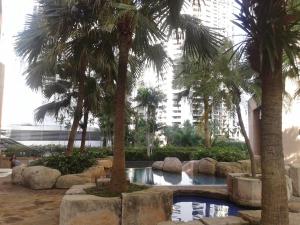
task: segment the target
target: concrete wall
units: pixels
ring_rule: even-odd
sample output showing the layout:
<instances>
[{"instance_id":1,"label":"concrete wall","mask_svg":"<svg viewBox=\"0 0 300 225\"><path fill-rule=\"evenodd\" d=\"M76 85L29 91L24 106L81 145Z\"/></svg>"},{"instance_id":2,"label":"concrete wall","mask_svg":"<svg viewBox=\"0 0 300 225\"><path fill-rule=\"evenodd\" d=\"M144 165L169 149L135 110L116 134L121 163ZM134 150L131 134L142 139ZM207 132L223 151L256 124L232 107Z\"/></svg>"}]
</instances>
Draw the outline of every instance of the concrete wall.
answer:
<instances>
[{"instance_id":1,"label":"concrete wall","mask_svg":"<svg viewBox=\"0 0 300 225\"><path fill-rule=\"evenodd\" d=\"M285 159L286 163L300 163L300 96L296 98L293 98L297 89L300 88L299 80L291 79L286 79L286 90L289 95L284 98L283 106L282 119L282 129L283 147ZM256 154L260 154L260 116L259 107L253 99L248 100L248 107L249 133L249 137L253 150Z\"/></svg>"}]
</instances>

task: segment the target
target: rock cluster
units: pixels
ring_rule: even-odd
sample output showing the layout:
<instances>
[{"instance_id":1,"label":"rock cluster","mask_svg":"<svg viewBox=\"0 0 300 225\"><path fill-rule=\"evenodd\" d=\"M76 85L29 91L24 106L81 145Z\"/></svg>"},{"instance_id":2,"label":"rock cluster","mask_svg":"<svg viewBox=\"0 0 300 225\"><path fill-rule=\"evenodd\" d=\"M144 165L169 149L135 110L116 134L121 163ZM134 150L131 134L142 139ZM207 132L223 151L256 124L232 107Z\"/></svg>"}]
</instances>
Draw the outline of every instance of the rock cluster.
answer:
<instances>
[{"instance_id":1,"label":"rock cluster","mask_svg":"<svg viewBox=\"0 0 300 225\"><path fill-rule=\"evenodd\" d=\"M27 166L23 165L19 166L13 168L12 173L11 180L13 184L23 185L32 189L49 189L54 188L67 189L75 185L90 183L94 183L99 178L105 178L112 166L112 160L108 159L98 160L97 165L89 168L83 172L79 174L75 174L61 175L60 171L46 167L42 166Z\"/></svg>"},{"instance_id":2,"label":"rock cluster","mask_svg":"<svg viewBox=\"0 0 300 225\"><path fill-rule=\"evenodd\" d=\"M200 160L194 160L186 162L182 164L178 158L172 157L168 157L163 161L157 161L153 163L152 168L158 170L175 173L181 173L181 171L185 171L188 175L203 174L210 175L214 175L222 177L226 177L230 173L250 173L251 169L251 165L250 160L243 160L236 162L219 162L211 158L203 158ZM259 159L256 160L257 171L259 174L261 170L259 163Z\"/></svg>"}]
</instances>

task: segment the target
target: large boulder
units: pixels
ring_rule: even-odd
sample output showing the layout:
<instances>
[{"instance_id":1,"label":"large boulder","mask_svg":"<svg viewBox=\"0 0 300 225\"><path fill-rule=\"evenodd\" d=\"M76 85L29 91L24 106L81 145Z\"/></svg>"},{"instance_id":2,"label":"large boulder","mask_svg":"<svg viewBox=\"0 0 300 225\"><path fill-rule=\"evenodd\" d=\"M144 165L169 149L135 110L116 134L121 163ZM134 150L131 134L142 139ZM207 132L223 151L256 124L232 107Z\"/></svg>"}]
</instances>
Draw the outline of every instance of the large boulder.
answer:
<instances>
[{"instance_id":1,"label":"large boulder","mask_svg":"<svg viewBox=\"0 0 300 225\"><path fill-rule=\"evenodd\" d=\"M251 161L249 160L241 160L237 162L241 164L241 168L243 172L247 173L251 173ZM256 173L259 174L261 173L261 166L260 159L259 157L255 157L254 164L255 162Z\"/></svg>"},{"instance_id":2,"label":"large boulder","mask_svg":"<svg viewBox=\"0 0 300 225\"><path fill-rule=\"evenodd\" d=\"M121 207L121 198L106 198L83 194L79 195L65 195L62 200L60 208L60 220L59 225L120 225Z\"/></svg>"},{"instance_id":3,"label":"large boulder","mask_svg":"<svg viewBox=\"0 0 300 225\"><path fill-rule=\"evenodd\" d=\"M193 161L189 161L185 163L182 167L182 171L186 172L189 175L193 175L198 173L199 171L199 160L191 160Z\"/></svg>"},{"instance_id":4,"label":"large boulder","mask_svg":"<svg viewBox=\"0 0 300 225\"><path fill-rule=\"evenodd\" d=\"M243 171L240 163L234 162L218 162L216 165L216 175L222 177L226 177L228 173L242 173Z\"/></svg>"},{"instance_id":5,"label":"large boulder","mask_svg":"<svg viewBox=\"0 0 300 225\"><path fill-rule=\"evenodd\" d=\"M216 171L216 167L217 161L211 158L204 158L199 161L199 167L198 169L199 173L211 175L214 175Z\"/></svg>"},{"instance_id":6,"label":"large boulder","mask_svg":"<svg viewBox=\"0 0 300 225\"><path fill-rule=\"evenodd\" d=\"M97 165L102 166L106 169L111 169L113 165L113 163L112 159L108 159L108 158L106 159L100 159L97 161Z\"/></svg>"},{"instance_id":7,"label":"large boulder","mask_svg":"<svg viewBox=\"0 0 300 225\"><path fill-rule=\"evenodd\" d=\"M153 188L142 191L130 193L122 193L122 225L155 225L160 222L165 221L170 219L172 211L173 199L173 190L166 188Z\"/></svg>"},{"instance_id":8,"label":"large boulder","mask_svg":"<svg viewBox=\"0 0 300 225\"><path fill-rule=\"evenodd\" d=\"M67 175L61 176L57 179L56 186L56 188L63 189L67 189L73 186L74 185L78 185L85 184L90 182L90 178L83 176L81 176L77 174L71 174Z\"/></svg>"},{"instance_id":9,"label":"large boulder","mask_svg":"<svg viewBox=\"0 0 300 225\"><path fill-rule=\"evenodd\" d=\"M174 173L181 173L182 171L182 164L180 160L178 158L174 157L166 157L164 161L163 170L164 171Z\"/></svg>"},{"instance_id":10,"label":"large boulder","mask_svg":"<svg viewBox=\"0 0 300 225\"><path fill-rule=\"evenodd\" d=\"M152 169L161 170L163 169L164 161L155 161L152 165Z\"/></svg>"},{"instance_id":11,"label":"large boulder","mask_svg":"<svg viewBox=\"0 0 300 225\"><path fill-rule=\"evenodd\" d=\"M96 180L99 178L104 178L106 177L106 173L104 168L103 166L95 165L97 166L93 166L84 171L84 172L78 175L83 176L89 178L89 182L96 183Z\"/></svg>"},{"instance_id":12,"label":"large boulder","mask_svg":"<svg viewBox=\"0 0 300 225\"><path fill-rule=\"evenodd\" d=\"M22 185L23 183L23 173L26 167L25 165L19 165L21 166L17 166L12 169L12 171L11 180L13 184L18 184Z\"/></svg>"},{"instance_id":13,"label":"large boulder","mask_svg":"<svg viewBox=\"0 0 300 225\"><path fill-rule=\"evenodd\" d=\"M60 171L46 167L42 166L33 166L31 167L26 167L23 172L23 181L24 185L29 187L32 189L49 189L53 188L59 176L61 176L61 175Z\"/></svg>"}]
</instances>

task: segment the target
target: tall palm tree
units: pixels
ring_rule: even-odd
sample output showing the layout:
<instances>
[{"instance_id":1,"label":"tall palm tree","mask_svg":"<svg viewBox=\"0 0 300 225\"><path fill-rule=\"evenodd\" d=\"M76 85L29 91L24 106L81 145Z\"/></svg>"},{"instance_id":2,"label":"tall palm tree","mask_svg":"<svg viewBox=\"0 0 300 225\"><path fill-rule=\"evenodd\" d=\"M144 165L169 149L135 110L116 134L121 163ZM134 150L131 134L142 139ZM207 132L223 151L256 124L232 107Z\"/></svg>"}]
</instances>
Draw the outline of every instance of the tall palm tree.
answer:
<instances>
[{"instance_id":1,"label":"tall palm tree","mask_svg":"<svg viewBox=\"0 0 300 225\"><path fill-rule=\"evenodd\" d=\"M156 111L160 103L164 101L166 97L163 92L155 88L149 87L151 88L143 88L145 87L138 89L136 97L134 99L137 103L137 107L141 107L141 108L145 109L146 114L147 130L147 155L150 156L151 152L151 147L153 143L153 136L155 131L155 127L156 121L155 122L156 115Z\"/></svg>"},{"instance_id":2,"label":"tall palm tree","mask_svg":"<svg viewBox=\"0 0 300 225\"><path fill-rule=\"evenodd\" d=\"M282 68L284 55L289 59L290 65L296 69L295 60L300 51L298 42L300 35L299 29L300 21L300 9L298 1L270 0L258 1L260 0L240 0L236 2L240 5L241 10L235 22L238 26L244 30L247 36L245 41L241 43L242 50L246 51L250 65L259 75L262 85L262 101L261 108L262 112L261 127L261 145L262 167L262 225L289 225L287 194L285 175L283 150L282 141L282 109L283 93L284 89Z\"/></svg>"},{"instance_id":3,"label":"tall palm tree","mask_svg":"<svg viewBox=\"0 0 300 225\"><path fill-rule=\"evenodd\" d=\"M57 76L63 76L71 81L77 90L75 110L66 152L67 156L72 154L75 137L82 116L87 68L91 65L95 65L94 61L98 61L98 67L104 67L109 74L114 70L115 57L113 48L114 34L102 31L95 25L95 20L92 20L92 10L87 8L84 12L75 9L69 5L68 1L44 0L39 0L39 7L28 19L26 29L18 35L16 46L17 53L28 61L27 78L27 82L31 88L38 89L42 87L47 77L51 77L55 80ZM86 5L81 6L86 8Z\"/></svg>"},{"instance_id":4,"label":"tall palm tree","mask_svg":"<svg viewBox=\"0 0 300 225\"><path fill-rule=\"evenodd\" d=\"M127 68L129 57L129 52L132 51L138 56L149 55L148 60L152 61L159 72L164 64L164 60L156 56L164 50L154 44L165 39L165 33L171 34L173 30L178 31L180 28L185 34L185 41L184 50L196 56L200 56L205 58L213 55L215 51L215 46L218 41L207 28L201 25L200 21L188 15L184 15L180 13L184 4L184 0L177 0L171 1L167 0L159 1L150 0L134 1L130 0L112 1L95 1L95 9L98 13L102 23L106 29L114 31L118 34L118 55L119 59L118 66L118 73L115 100L114 144L114 161L110 186L111 191L120 193L127 189L127 185L125 171L125 155L124 151L125 139L125 129L124 125L125 117L125 103L127 72Z\"/></svg>"},{"instance_id":5,"label":"tall palm tree","mask_svg":"<svg viewBox=\"0 0 300 225\"><path fill-rule=\"evenodd\" d=\"M228 108L234 108L238 117L239 126L247 147L250 158L251 164L251 171L252 177L256 177L256 167L254 153L252 149L242 117L240 105L241 103L242 93L246 93L260 98L261 94L261 88L257 80L257 76L250 66L242 57L239 53L233 55L233 51L227 49L225 53L219 56L216 63L222 77L221 80L224 85L224 89L222 91L222 96ZM226 42L224 47L232 49L232 44Z\"/></svg>"},{"instance_id":6,"label":"tall palm tree","mask_svg":"<svg viewBox=\"0 0 300 225\"><path fill-rule=\"evenodd\" d=\"M221 77L215 65L215 56L213 60L201 60L186 56L183 58L183 62L178 66L173 83L173 87L184 90L178 95L180 99L183 95L189 97L194 104L199 107L203 104L203 114L202 119L204 127L204 141L207 148L211 147L210 119L213 108L213 106L219 104L221 101L221 97L220 93L221 87Z\"/></svg>"}]
</instances>

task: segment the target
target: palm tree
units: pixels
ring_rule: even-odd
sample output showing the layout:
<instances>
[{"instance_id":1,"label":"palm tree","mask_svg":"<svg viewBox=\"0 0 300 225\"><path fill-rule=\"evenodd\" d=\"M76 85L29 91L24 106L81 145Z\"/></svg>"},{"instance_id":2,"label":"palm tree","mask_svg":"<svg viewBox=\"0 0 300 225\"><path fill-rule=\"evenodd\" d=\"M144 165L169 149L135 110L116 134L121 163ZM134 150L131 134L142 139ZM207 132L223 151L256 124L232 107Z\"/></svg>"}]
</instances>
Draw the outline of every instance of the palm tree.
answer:
<instances>
[{"instance_id":1,"label":"palm tree","mask_svg":"<svg viewBox=\"0 0 300 225\"><path fill-rule=\"evenodd\" d=\"M114 144L114 161L110 186L111 191L121 193L127 189L125 170L125 156L124 152L125 138L124 140L125 130L124 124L125 118L125 106L127 71L127 67L129 59L129 52L133 51L135 55L140 56L148 55L147 60L154 63L159 72L163 66L165 61L158 57L163 51L162 47L154 44L166 39L164 33L171 34L173 30L178 31L180 28L185 34L185 41L184 50L196 56L200 56L205 58L213 55L215 51L215 46L219 40L213 36L209 29L201 25L200 21L190 16L181 14L180 12L184 3L182 0L166 1L151 1L147 0L139 1L124 0L120 1L106 1L93 1L96 3L94 8L98 13L104 28L108 30L116 31L118 35L118 55L119 59L118 66L118 73L115 100Z\"/></svg>"},{"instance_id":2,"label":"palm tree","mask_svg":"<svg viewBox=\"0 0 300 225\"><path fill-rule=\"evenodd\" d=\"M220 91L221 89L221 78L216 66L214 60L197 60L191 57L185 56L182 63L177 69L177 72L173 81L173 86L179 89L183 89L178 96L180 98L186 96L190 98L194 105L200 107L203 103L203 113L204 135L205 146L210 149L211 145L210 118L213 109L213 106L219 104L221 101Z\"/></svg>"},{"instance_id":3,"label":"palm tree","mask_svg":"<svg viewBox=\"0 0 300 225\"><path fill-rule=\"evenodd\" d=\"M150 158L151 151L151 147L153 143L156 121L155 122L156 115L156 111L160 103L165 100L166 96L161 91L151 87L149 88L142 88L138 89L137 94L134 100L135 101L137 102L137 107L141 107L141 108L145 109L146 114L147 130L147 154Z\"/></svg>"},{"instance_id":4,"label":"palm tree","mask_svg":"<svg viewBox=\"0 0 300 225\"><path fill-rule=\"evenodd\" d=\"M72 83L73 87L77 89L76 102L73 121L69 137L66 153L68 155L72 154L75 137L82 115L85 87L87 68L92 65L96 67L94 62L97 61L97 67L102 67L105 72L111 74L113 70L115 61L114 51L113 47L114 37L112 33L104 32L98 29L91 17L91 10L86 10L84 13L71 7L67 1L57 1L53 0L49 1L43 0L39 0L39 8L29 17L24 31L19 34L17 38L16 49L18 54L28 61L27 78L27 83L33 89L37 89L42 88L47 78L50 77L55 80L58 75L64 79L68 78Z\"/></svg>"},{"instance_id":5,"label":"palm tree","mask_svg":"<svg viewBox=\"0 0 300 225\"><path fill-rule=\"evenodd\" d=\"M236 24L246 32L246 40L241 43L241 48L247 55L251 67L258 73L262 88L262 99L261 110L262 114L261 125L262 187L262 225L289 225L287 194L284 164L284 159L282 141L282 106L284 86L282 68L284 55L288 58L291 66L297 70L295 64L295 60L300 51L298 42L300 33L299 31L300 19L299 15L300 11L298 1L268 0L263 1L255 0L243 0L237 1L241 8L240 14L237 17Z\"/></svg>"},{"instance_id":6,"label":"palm tree","mask_svg":"<svg viewBox=\"0 0 300 225\"><path fill-rule=\"evenodd\" d=\"M224 88L222 91L222 96L228 108L234 108L238 117L239 126L247 147L250 158L251 164L251 171L252 177L256 177L256 167L254 153L251 146L242 117L241 112L240 104L241 104L242 93L246 93L260 98L261 93L260 92L261 87L258 82L255 72L251 69L249 64L244 60L242 58L239 53L233 55L231 43L224 43L224 48L229 47L224 54L220 54L217 60L217 67L219 67L220 73L222 77L222 83L224 84Z\"/></svg>"}]
</instances>

